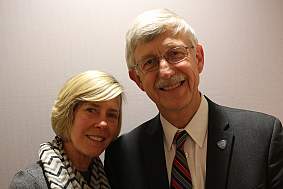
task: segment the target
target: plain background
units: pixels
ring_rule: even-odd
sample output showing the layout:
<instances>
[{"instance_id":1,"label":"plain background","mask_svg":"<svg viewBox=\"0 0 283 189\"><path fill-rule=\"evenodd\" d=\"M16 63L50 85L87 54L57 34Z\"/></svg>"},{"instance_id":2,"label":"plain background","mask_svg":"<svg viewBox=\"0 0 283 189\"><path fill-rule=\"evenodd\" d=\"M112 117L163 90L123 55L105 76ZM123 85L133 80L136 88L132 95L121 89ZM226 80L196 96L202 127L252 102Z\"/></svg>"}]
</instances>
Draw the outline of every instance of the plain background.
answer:
<instances>
[{"instance_id":1,"label":"plain background","mask_svg":"<svg viewBox=\"0 0 283 189\"><path fill-rule=\"evenodd\" d=\"M37 153L40 143L51 140L54 136L50 125L50 110L58 92L65 81L74 74L91 69L98 69L112 74L124 85L127 98L123 108L123 133L132 129L144 121L156 115L157 111L152 102L137 87L128 77L124 54L124 36L131 21L140 13L148 9L165 7L174 11L186 19L195 30L205 49L205 66L201 78L200 88L203 93L219 104L264 112L274 115L283 120L283 109L282 89L283 73L283 0L277 0L141 0L25 0L0 0L0 130L0 152L1 156L0 173L0 188L7 188L12 177L18 169L25 167L37 159Z\"/></svg>"}]
</instances>

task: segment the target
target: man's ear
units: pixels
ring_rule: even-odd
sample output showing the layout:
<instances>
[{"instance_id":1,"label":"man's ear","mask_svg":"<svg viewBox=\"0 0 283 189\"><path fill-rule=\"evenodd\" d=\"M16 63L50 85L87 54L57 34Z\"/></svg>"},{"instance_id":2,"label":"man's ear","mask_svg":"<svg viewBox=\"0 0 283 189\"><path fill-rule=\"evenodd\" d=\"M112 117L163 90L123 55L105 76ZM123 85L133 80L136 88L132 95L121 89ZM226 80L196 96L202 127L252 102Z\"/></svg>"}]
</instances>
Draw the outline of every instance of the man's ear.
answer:
<instances>
[{"instance_id":1,"label":"man's ear","mask_svg":"<svg viewBox=\"0 0 283 189\"><path fill-rule=\"evenodd\" d=\"M202 44L197 44L196 47L196 57L197 65L199 73L201 73L203 69L204 65L204 53Z\"/></svg>"},{"instance_id":2,"label":"man's ear","mask_svg":"<svg viewBox=\"0 0 283 189\"><path fill-rule=\"evenodd\" d=\"M128 71L129 76L131 79L132 80L136 83L141 90L144 91L143 85L139 75L137 73L135 69L132 69Z\"/></svg>"}]
</instances>

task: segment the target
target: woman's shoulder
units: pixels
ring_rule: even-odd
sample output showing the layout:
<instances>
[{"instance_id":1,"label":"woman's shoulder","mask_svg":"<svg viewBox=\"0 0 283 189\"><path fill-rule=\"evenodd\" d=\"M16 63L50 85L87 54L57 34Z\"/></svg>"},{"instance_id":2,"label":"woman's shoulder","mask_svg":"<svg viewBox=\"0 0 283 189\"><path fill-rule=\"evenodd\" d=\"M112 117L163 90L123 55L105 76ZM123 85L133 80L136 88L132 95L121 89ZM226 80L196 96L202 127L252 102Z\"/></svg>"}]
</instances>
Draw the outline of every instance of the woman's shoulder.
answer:
<instances>
[{"instance_id":1,"label":"woman's shoulder","mask_svg":"<svg viewBox=\"0 0 283 189\"><path fill-rule=\"evenodd\" d=\"M19 170L15 175L12 180L10 184L10 189L46 189L48 188L43 172L41 165L40 167L40 162L36 162L27 167L27 168Z\"/></svg>"}]
</instances>

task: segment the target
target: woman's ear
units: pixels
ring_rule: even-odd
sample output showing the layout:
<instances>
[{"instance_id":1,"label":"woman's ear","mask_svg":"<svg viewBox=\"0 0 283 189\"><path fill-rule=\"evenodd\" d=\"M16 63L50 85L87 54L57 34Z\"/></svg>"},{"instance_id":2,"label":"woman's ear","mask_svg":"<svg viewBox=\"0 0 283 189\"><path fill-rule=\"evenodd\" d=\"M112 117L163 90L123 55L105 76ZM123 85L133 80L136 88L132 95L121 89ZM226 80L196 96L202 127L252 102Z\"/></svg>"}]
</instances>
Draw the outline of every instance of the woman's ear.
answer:
<instances>
[{"instance_id":1,"label":"woman's ear","mask_svg":"<svg viewBox=\"0 0 283 189\"><path fill-rule=\"evenodd\" d=\"M131 79L132 80L136 83L141 90L144 91L143 85L140 77L135 69L131 69L131 71L130 69L128 73L129 75L129 76Z\"/></svg>"}]
</instances>

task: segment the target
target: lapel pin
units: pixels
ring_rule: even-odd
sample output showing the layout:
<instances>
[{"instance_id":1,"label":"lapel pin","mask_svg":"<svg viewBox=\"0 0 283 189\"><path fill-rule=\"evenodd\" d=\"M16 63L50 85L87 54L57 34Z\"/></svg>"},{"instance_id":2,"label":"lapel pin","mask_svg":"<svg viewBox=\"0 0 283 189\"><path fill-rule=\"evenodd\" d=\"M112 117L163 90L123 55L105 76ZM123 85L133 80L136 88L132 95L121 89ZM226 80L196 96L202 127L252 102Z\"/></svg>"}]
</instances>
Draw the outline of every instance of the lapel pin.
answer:
<instances>
[{"instance_id":1,"label":"lapel pin","mask_svg":"<svg viewBox=\"0 0 283 189\"><path fill-rule=\"evenodd\" d=\"M227 144L227 140L223 140L225 139L218 141L217 144L218 148L222 149L221 150L225 149Z\"/></svg>"}]
</instances>

